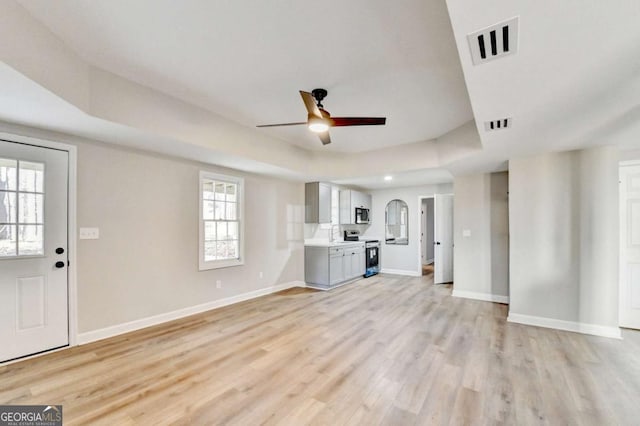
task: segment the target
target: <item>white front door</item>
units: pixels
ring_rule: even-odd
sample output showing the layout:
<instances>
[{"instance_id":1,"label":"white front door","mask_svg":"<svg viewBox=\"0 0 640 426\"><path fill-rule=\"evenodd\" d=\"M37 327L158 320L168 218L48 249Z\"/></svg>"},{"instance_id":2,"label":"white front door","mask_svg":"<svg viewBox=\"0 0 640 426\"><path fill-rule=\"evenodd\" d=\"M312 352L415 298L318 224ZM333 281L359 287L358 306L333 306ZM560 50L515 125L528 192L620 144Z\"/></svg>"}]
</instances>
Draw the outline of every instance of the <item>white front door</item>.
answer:
<instances>
[{"instance_id":1,"label":"white front door","mask_svg":"<svg viewBox=\"0 0 640 426\"><path fill-rule=\"evenodd\" d=\"M620 168L620 259L619 326L640 329L640 165L624 166Z\"/></svg>"},{"instance_id":2,"label":"white front door","mask_svg":"<svg viewBox=\"0 0 640 426\"><path fill-rule=\"evenodd\" d=\"M434 201L434 219L435 223L434 246L434 283L438 284L443 283L448 283L453 281L453 195L449 194L436 194Z\"/></svg>"},{"instance_id":3,"label":"white front door","mask_svg":"<svg viewBox=\"0 0 640 426\"><path fill-rule=\"evenodd\" d=\"M68 152L5 141L0 142L0 362L68 345L68 236L67 228L68 184Z\"/></svg>"}]
</instances>

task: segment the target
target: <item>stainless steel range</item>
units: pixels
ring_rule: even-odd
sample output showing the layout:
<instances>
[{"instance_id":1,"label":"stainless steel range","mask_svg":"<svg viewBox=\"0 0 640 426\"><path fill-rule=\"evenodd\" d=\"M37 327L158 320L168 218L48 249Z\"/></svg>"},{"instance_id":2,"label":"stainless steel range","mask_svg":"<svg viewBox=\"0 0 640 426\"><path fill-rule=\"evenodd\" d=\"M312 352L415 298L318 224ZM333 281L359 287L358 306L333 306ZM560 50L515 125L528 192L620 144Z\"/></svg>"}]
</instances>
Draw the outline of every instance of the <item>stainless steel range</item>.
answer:
<instances>
[{"instance_id":1,"label":"stainless steel range","mask_svg":"<svg viewBox=\"0 0 640 426\"><path fill-rule=\"evenodd\" d=\"M344 230L344 241L365 241L365 272L364 277L369 277L378 274L380 271L380 243L378 239L362 236L358 230L352 230L350 231Z\"/></svg>"}]
</instances>

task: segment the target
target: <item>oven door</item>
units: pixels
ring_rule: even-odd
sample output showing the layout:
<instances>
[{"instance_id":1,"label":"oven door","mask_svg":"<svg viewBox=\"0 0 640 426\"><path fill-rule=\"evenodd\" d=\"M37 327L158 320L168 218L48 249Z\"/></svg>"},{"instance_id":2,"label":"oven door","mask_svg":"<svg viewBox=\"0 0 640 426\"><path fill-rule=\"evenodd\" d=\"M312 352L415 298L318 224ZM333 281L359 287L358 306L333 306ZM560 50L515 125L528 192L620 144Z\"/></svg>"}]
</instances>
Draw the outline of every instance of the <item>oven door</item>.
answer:
<instances>
[{"instance_id":1,"label":"oven door","mask_svg":"<svg viewBox=\"0 0 640 426\"><path fill-rule=\"evenodd\" d=\"M366 259L366 269L378 266L379 247L375 246L374 247L370 247L366 248L366 253L365 251Z\"/></svg>"}]
</instances>

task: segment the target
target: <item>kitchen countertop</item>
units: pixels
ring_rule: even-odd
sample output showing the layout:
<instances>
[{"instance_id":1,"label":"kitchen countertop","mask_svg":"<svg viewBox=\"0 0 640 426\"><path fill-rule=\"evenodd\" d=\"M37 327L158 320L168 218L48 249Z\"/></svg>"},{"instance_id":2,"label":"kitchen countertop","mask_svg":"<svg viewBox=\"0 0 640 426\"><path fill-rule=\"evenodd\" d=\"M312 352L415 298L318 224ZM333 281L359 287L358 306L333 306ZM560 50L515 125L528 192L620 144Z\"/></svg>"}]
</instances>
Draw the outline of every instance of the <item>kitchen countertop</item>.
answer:
<instances>
[{"instance_id":1,"label":"kitchen countertop","mask_svg":"<svg viewBox=\"0 0 640 426\"><path fill-rule=\"evenodd\" d=\"M351 245L363 245L365 241L335 241L331 242L326 240L306 240L304 245L308 247L345 247Z\"/></svg>"}]
</instances>

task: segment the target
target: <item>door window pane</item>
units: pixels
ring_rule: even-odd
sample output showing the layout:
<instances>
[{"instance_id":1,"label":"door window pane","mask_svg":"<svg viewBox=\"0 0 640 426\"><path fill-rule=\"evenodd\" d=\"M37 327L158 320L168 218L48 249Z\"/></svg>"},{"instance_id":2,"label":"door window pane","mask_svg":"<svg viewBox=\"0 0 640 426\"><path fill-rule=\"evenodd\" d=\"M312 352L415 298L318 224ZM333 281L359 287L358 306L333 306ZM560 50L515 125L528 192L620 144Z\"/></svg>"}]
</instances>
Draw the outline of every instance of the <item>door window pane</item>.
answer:
<instances>
[{"instance_id":1,"label":"door window pane","mask_svg":"<svg viewBox=\"0 0 640 426\"><path fill-rule=\"evenodd\" d=\"M43 193L44 169L44 163L36 163L24 161L20 161L19 176L19 191L32 192L36 192Z\"/></svg>"},{"instance_id":2,"label":"door window pane","mask_svg":"<svg viewBox=\"0 0 640 426\"><path fill-rule=\"evenodd\" d=\"M19 205L18 209L19 213L19 223L30 224L40 224L44 222L43 211L43 194L19 193Z\"/></svg>"},{"instance_id":3,"label":"door window pane","mask_svg":"<svg viewBox=\"0 0 640 426\"><path fill-rule=\"evenodd\" d=\"M0 191L0 223L16 223L16 193L12 192Z\"/></svg>"},{"instance_id":4,"label":"door window pane","mask_svg":"<svg viewBox=\"0 0 640 426\"><path fill-rule=\"evenodd\" d=\"M0 257L40 255L44 255L44 163L29 162L12 159L0 159Z\"/></svg>"},{"instance_id":5,"label":"door window pane","mask_svg":"<svg viewBox=\"0 0 640 426\"><path fill-rule=\"evenodd\" d=\"M15 256L17 255L16 234L16 225L10 225L6 224L4 225L0 225L0 257Z\"/></svg>"},{"instance_id":6,"label":"door window pane","mask_svg":"<svg viewBox=\"0 0 640 426\"><path fill-rule=\"evenodd\" d=\"M40 255L44 254L43 243L43 225L20 225L18 228L18 255Z\"/></svg>"},{"instance_id":7,"label":"door window pane","mask_svg":"<svg viewBox=\"0 0 640 426\"><path fill-rule=\"evenodd\" d=\"M11 159L0 158L0 190L8 190L15 191L17 188L16 182L17 180L17 160Z\"/></svg>"}]
</instances>

